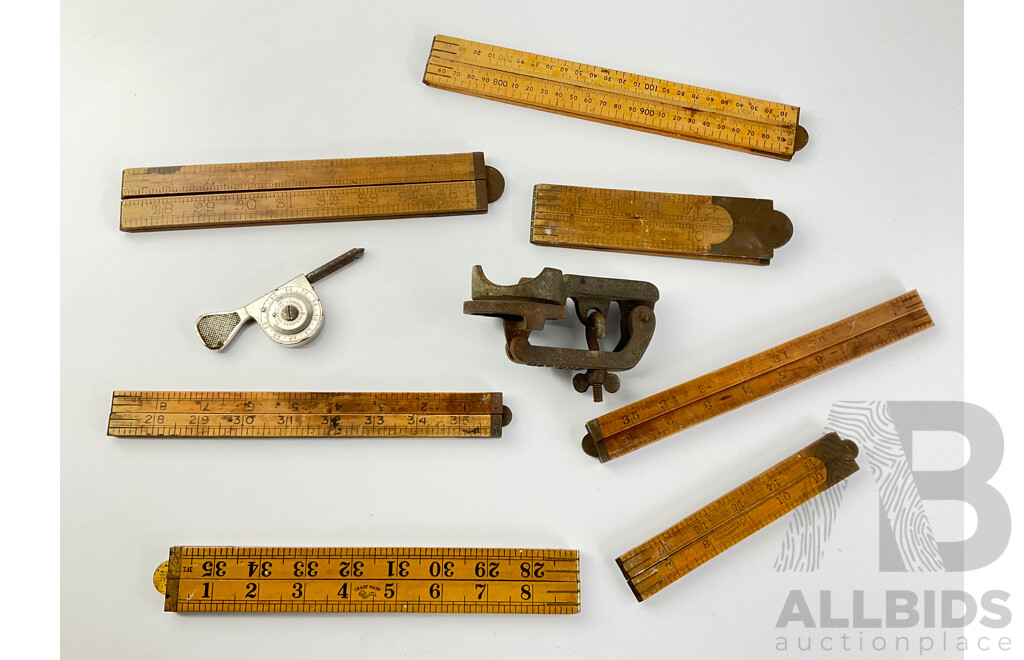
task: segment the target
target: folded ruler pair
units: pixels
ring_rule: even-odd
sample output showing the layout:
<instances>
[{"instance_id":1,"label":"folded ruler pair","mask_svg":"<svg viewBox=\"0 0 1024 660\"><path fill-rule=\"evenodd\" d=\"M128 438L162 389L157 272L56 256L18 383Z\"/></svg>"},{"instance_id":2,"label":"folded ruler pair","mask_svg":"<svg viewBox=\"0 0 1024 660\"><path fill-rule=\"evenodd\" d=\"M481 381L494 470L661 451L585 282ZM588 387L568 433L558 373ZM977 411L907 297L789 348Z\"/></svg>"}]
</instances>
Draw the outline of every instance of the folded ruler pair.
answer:
<instances>
[{"instance_id":1,"label":"folded ruler pair","mask_svg":"<svg viewBox=\"0 0 1024 660\"><path fill-rule=\"evenodd\" d=\"M793 233L792 223L786 215L774 209L772 200L717 196L705 196L542 184L534 187L531 228L531 243L538 245L602 250L761 265L769 265L775 249L787 244Z\"/></svg>"},{"instance_id":2,"label":"folded ruler pair","mask_svg":"<svg viewBox=\"0 0 1024 660\"><path fill-rule=\"evenodd\" d=\"M177 546L170 548L169 559L158 567L153 578L156 589L165 596L165 612L392 612L459 613L574 614L580 611L579 553L575 550L541 549L427 548L308 548Z\"/></svg>"},{"instance_id":3,"label":"folded ruler pair","mask_svg":"<svg viewBox=\"0 0 1024 660\"><path fill-rule=\"evenodd\" d=\"M126 169L123 174L120 229L127 232L405 217L483 213L503 193L504 181L499 171L484 164L483 152L457 154L243 163Z\"/></svg>"},{"instance_id":4,"label":"folded ruler pair","mask_svg":"<svg viewBox=\"0 0 1024 660\"><path fill-rule=\"evenodd\" d=\"M560 114L738 150L788 161L807 143L808 134L799 124L799 107L624 72L441 35L436 35L433 41L423 80L425 84L447 90Z\"/></svg>"},{"instance_id":5,"label":"folded ruler pair","mask_svg":"<svg viewBox=\"0 0 1024 660\"><path fill-rule=\"evenodd\" d=\"M152 391L114 391L107 433L116 437L201 437L208 438L307 437L501 437L502 427L511 422L512 413L502 402L502 393L396 393L231 392Z\"/></svg>"},{"instance_id":6,"label":"folded ruler pair","mask_svg":"<svg viewBox=\"0 0 1024 660\"><path fill-rule=\"evenodd\" d=\"M589 421L582 445L585 452L606 462L697 424L783 389L913 335L935 325L916 290L805 335Z\"/></svg>"},{"instance_id":7,"label":"folded ruler pair","mask_svg":"<svg viewBox=\"0 0 1024 660\"><path fill-rule=\"evenodd\" d=\"M855 459L859 453L856 444L830 433L772 467L658 535L619 557L617 562L637 600L642 601L740 541L842 481L859 469Z\"/></svg>"}]
</instances>

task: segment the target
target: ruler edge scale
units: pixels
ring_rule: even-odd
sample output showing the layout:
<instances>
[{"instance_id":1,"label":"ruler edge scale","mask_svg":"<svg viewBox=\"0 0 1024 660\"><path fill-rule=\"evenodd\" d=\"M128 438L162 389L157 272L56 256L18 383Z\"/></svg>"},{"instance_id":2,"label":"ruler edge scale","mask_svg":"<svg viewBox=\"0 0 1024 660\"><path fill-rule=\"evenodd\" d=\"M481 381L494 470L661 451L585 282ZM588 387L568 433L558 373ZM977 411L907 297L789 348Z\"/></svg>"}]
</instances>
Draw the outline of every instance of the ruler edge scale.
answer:
<instances>
[{"instance_id":1,"label":"ruler edge scale","mask_svg":"<svg viewBox=\"0 0 1024 660\"><path fill-rule=\"evenodd\" d=\"M458 42L503 50L525 57L542 58L561 65L571 65L587 68L597 69L612 76L623 76L641 79L662 84L691 88L697 91L737 97L750 101L782 107L799 113L801 107L777 101L741 94L733 94L710 88L619 70L537 53L440 34L436 34L432 40L431 52L440 38L442 43L461 46ZM666 98L659 94L638 87L618 89L615 93L632 98L666 102L671 99L674 105L697 111L709 111L701 106L699 102L686 101L674 103L679 100L671 96ZM592 83L587 80L569 80L539 70L533 77L588 89L599 90L609 89L598 83ZM752 120L758 123L781 126L797 126L799 122L799 115L792 121L787 121L774 117L770 121ZM713 113L736 117L747 114L729 109L723 112L721 107L715 109ZM480 64L485 68L500 71L506 70Z\"/></svg>"},{"instance_id":2,"label":"ruler edge scale","mask_svg":"<svg viewBox=\"0 0 1024 660\"><path fill-rule=\"evenodd\" d=\"M807 481L814 471L826 470L825 480L817 486L826 490L859 469L852 457L853 452L848 449L844 455L834 451L831 455L823 453L830 447L822 446L824 440L835 445L830 449L837 450L848 446L836 432L828 432L816 441L784 458L671 526L623 554L619 559L628 555L630 560L649 549L658 550L658 542L671 537L679 537L685 542L675 550L662 549L668 554L654 556L627 568L627 561L620 562L620 568L626 573L635 569L636 573L629 579L634 579L689 546L729 525L734 519L747 515L750 511L771 498L771 494L761 496L713 527L708 527L699 534L688 533L687 525L698 520L691 521L711 506L745 496L745 487L761 482L784 468L789 469L785 464L792 461L792 465L799 466L800 461L813 458L819 463L812 469L799 474L787 484L781 485L774 492L780 492ZM851 463L855 469L849 470Z\"/></svg>"},{"instance_id":3,"label":"ruler edge scale","mask_svg":"<svg viewBox=\"0 0 1024 660\"><path fill-rule=\"evenodd\" d=\"M851 440L845 440L834 431L827 433L802 449L782 458L774 465L705 505L674 525L654 535L615 559L615 563L622 572L634 596L641 603L652 597L659 591L669 586L755 534L794 512L813 499L845 481L861 470L856 460L859 455L859 447ZM670 531L717 503L726 502L733 493L750 484L755 484L769 476L786 461L818 447L828 440L838 442L837 449L846 449L844 453L838 452L825 458L810 451L806 457L816 457L825 471L825 481L819 486L815 486L818 490L783 513L749 532L741 535L730 543L716 550L715 554L688 570L667 575L665 582L655 582L652 587L641 590L637 588L654 576L650 571L672 558L678 551L656 561L644 565L642 569L631 575L623 565L623 559L633 555L640 549L670 535ZM691 542L697 542L749 513L744 511L713 529L694 537ZM785 489L804 484L809 474ZM771 500L770 495L761 501ZM642 578L647 573L647 579Z\"/></svg>"},{"instance_id":4,"label":"ruler edge scale","mask_svg":"<svg viewBox=\"0 0 1024 660\"><path fill-rule=\"evenodd\" d=\"M781 215L789 225L789 232L792 233L792 224L787 215L774 208L774 200L758 198L745 198L694 194L607 188L564 184L538 183L534 187L531 209L530 243L537 246L588 250L607 252L722 262L746 265L769 266L775 255L775 251L789 243L788 237L781 245L771 246L757 241L769 256L761 257L710 253L715 246L726 245L736 234L737 228L749 228L753 225L746 225L734 218L729 210L719 204L715 204L715 200L727 199L767 203L771 205L773 213ZM538 203L551 206L551 202L543 202L538 193L557 192L579 190L596 195L600 193L628 193L639 199L646 197L666 197L664 201L685 203L676 198L707 199L705 203L719 208L729 215L732 226L731 233L721 241L708 244L709 252L697 252L681 249L672 250L641 247L628 247L618 243L607 242L586 244L579 242L552 240L537 240L538 234L545 235L543 231L546 227L537 225L538 220L548 221L547 216L566 215L566 220L554 219L555 224L574 221L577 216L573 208L562 213L545 210L538 211ZM609 215L606 221L610 223L618 221L633 220L641 222L657 222L668 224L676 221L669 218L655 218L640 213L631 217ZM681 220L677 222L681 229L686 229L688 222ZM595 221L603 219L596 215L587 215Z\"/></svg>"},{"instance_id":5,"label":"ruler edge scale","mask_svg":"<svg viewBox=\"0 0 1024 660\"><path fill-rule=\"evenodd\" d=\"M843 482L861 469L856 460L859 455L859 449L853 441L842 438L836 431L830 431L805 447L781 459L771 466L698 509L678 522L623 553L614 560L638 602L643 602L726 551L742 542ZM743 535L694 567L679 573L657 588L640 592L636 586L641 577L682 550L678 550L647 564L632 574L624 567L624 562L646 547L656 543L660 538L676 535L668 533L714 504L727 503L732 495L749 484L756 484L761 480L768 477L780 466L804 453L806 458L817 458L826 472L826 479L817 491L779 516ZM698 542L737 519L747 515L748 511L741 511L723 523L693 538L687 545ZM836 453L830 456L823 457L814 453L821 449L827 449L825 442L835 442ZM798 481L807 481L805 476ZM761 501L771 500L770 496Z\"/></svg>"},{"instance_id":6,"label":"ruler edge scale","mask_svg":"<svg viewBox=\"0 0 1024 660\"><path fill-rule=\"evenodd\" d=\"M746 515L765 501L771 499L772 495L754 496L748 505L727 517L712 527L706 527L700 534L693 534L687 526L700 520L698 516L713 505L734 499L742 501L747 497L746 487L757 483L770 476L795 467L799 470L801 461L812 458L819 462L813 469L803 471L786 484L778 486L774 493L786 490L807 480L813 471L826 470L825 490L853 473L846 470L852 461L856 471L859 467L849 456L852 452L846 450L845 456L835 452L827 455L824 451L831 448L823 445L823 441L831 442L833 451L845 447L845 441L835 432L828 432L807 446L781 459L773 465L735 487L654 536L623 554L617 560L623 573L628 575L630 571L637 571L629 580L637 577L691 545L727 526L736 518ZM677 549L661 547L668 538L680 537L683 541ZM640 562L632 562L647 550L655 550L655 555ZM628 560L620 562L627 554ZM712 516L705 514L705 518Z\"/></svg>"},{"instance_id":7,"label":"ruler edge scale","mask_svg":"<svg viewBox=\"0 0 1024 660\"><path fill-rule=\"evenodd\" d=\"M121 199L146 199L173 196L211 195L229 193L246 193L335 188L370 187L388 185L406 185L412 183L429 183L478 180L486 179L486 166L484 151L456 152L444 154L418 154L395 156L367 156L336 158L304 159L271 161L251 161L195 164L178 166L140 167L122 169ZM371 166L377 163L390 164L394 161L443 161L448 158L454 160L460 157L467 158L472 162L472 175L461 178L446 178L429 181L373 181L343 183L339 182L328 185L310 184L302 185L220 188L162 193L141 193L125 194L128 176L147 173L151 170L174 170L166 173L158 172L152 175L173 175L183 171L197 175L203 174L206 169L233 168L235 172L282 169L299 166L309 168L328 167L341 169L349 165L354 167ZM226 171L223 176L230 174Z\"/></svg>"},{"instance_id":8,"label":"ruler edge scale","mask_svg":"<svg viewBox=\"0 0 1024 660\"><path fill-rule=\"evenodd\" d=\"M791 152L783 152L746 146L742 144L690 134L683 134L665 129L564 110L550 108L528 102L441 84L428 81L438 38L451 40L443 43L461 46L458 42L483 45L487 47L589 68L600 68L593 65L445 35L437 34L432 41L425 68L422 82L428 86L474 97L519 106L572 118L610 125L723 148L789 162L809 141L808 132L799 122L801 111L800 107L780 102L690 85L617 70L607 70L636 78L653 80L681 87L694 88L721 95L748 98L761 103L789 108L796 111L796 116L791 124L793 132ZM683 108L688 112L698 112L727 117L731 120L760 124L782 129L791 127L788 123L757 121L714 110L696 109L684 104L675 104L663 99L648 95L628 93L632 90L613 90L595 85L588 85L552 77L527 75L505 69L461 62L469 66L493 70L506 75L525 76L548 81L553 84L588 89L673 108ZM453 53L450 62L458 62Z\"/></svg>"},{"instance_id":9,"label":"ruler edge scale","mask_svg":"<svg viewBox=\"0 0 1024 660\"><path fill-rule=\"evenodd\" d=\"M349 165L356 167L371 167L377 164L393 164L397 161L412 161L428 162L448 158L467 157L471 160L473 172L468 178L440 178L424 183L475 180L487 177L483 151L471 152L457 152L445 154L418 154L395 156L370 156L270 161L252 161L196 164L179 166L147 167L126 168L122 170L121 199L145 199L158 197L200 195L236 192L269 192L295 190L405 184L409 181L386 181L382 180L362 182L248 187L219 187L190 191L139 193L133 192L126 194L124 189L129 188L129 178L136 175L151 174L155 176L163 174L172 175L182 171L196 175L205 174L207 169L230 169L223 176L253 170L277 170L297 167L302 168L343 168ZM151 172L151 170L173 170L173 172Z\"/></svg>"},{"instance_id":10,"label":"ruler edge scale","mask_svg":"<svg viewBox=\"0 0 1024 660\"><path fill-rule=\"evenodd\" d=\"M247 610L226 608L208 611L178 608L183 559L187 551L196 551L196 556L226 556L237 550L239 555L279 558L343 557L348 556L359 558L373 557L374 561L406 557L422 560L429 557L461 559L466 563L484 557L514 562L524 559L569 562L573 567L556 572L572 574L568 579L545 579L534 576L510 582L546 583L552 585L575 585L575 591L551 593L575 593L575 601L524 605L534 611L510 609L506 612L489 608L501 607L500 601L488 600L479 604L469 603L463 611L449 611L426 609L396 610L383 603L381 610L367 610L354 606L350 609L327 609L278 609L278 613L297 614L361 614L372 613L401 614L496 614L571 615L580 613L582 609L580 555L579 549L555 548L381 546L279 546L189 545L176 545L169 548L168 559L159 564L153 575L153 585L164 597L164 611L179 614L245 614L274 612L270 609ZM465 578L432 576L428 579L446 583L466 581ZM476 576L478 580L489 581L497 578ZM423 581L423 577L409 577L409 581ZM368 581L380 581L378 577L364 577ZM394 581L398 582L405 578L394 576ZM547 608L558 611L542 611ZM326 575L321 580L329 581Z\"/></svg>"},{"instance_id":11,"label":"ruler edge scale","mask_svg":"<svg viewBox=\"0 0 1024 660\"><path fill-rule=\"evenodd\" d=\"M633 425L628 431L635 431L655 422L659 418L674 418L690 411L702 403L723 399L727 393L738 388L746 389L748 385L770 379L773 374L803 366L814 358L842 346L843 352L848 344L854 344L853 354L844 356L840 360L806 376L791 380L764 394L751 395L746 399L721 411L713 411L694 422L682 425L678 430L660 434L617 454L622 455L722 415L798 384L813 377L835 369L855 359L877 351L929 328L933 325L927 314L919 310L900 317L880 327L869 330L792 362L712 392L694 401ZM883 329L895 324L911 326L898 333L884 338L893 340L882 343L877 338L868 343L864 349L859 348L861 341L868 337L875 337L883 334ZM605 436L613 438L625 432ZM928 317L927 322L921 323L923 317Z\"/></svg>"},{"instance_id":12,"label":"ruler edge scale","mask_svg":"<svg viewBox=\"0 0 1024 660\"><path fill-rule=\"evenodd\" d=\"M812 335L838 327L855 323L866 314L884 311L887 306L910 299L916 299L913 305L902 311L891 319L865 328L857 333L825 345L822 348L828 348L844 341L848 341L863 333L882 327L893 320L907 316L916 312L927 312L918 292L914 289L837 321L808 332L704 374L662 391L640 399L621 408L629 408L653 401L668 391L675 390L707 378L723 375L729 369L740 368L751 359L772 353L779 353L792 344L804 341ZM777 368L785 366L806 356L800 358L784 359L771 368L749 373L742 383ZM694 397L675 407L681 408L733 385L728 385ZM610 411L591 421L614 417L617 411ZM660 414L671 411L671 408L662 410ZM813 355L816 351L811 351L806 355Z\"/></svg>"},{"instance_id":13,"label":"ruler edge scale","mask_svg":"<svg viewBox=\"0 0 1024 660\"><path fill-rule=\"evenodd\" d=\"M585 424L587 431L583 441L584 451L605 463L718 416L759 400L831 370L933 327L934 322L917 290L913 289L905 293L767 349L638 400L592 419ZM913 327L908 334L895 337L894 341L848 357L821 371L796 380L767 394L754 397L726 411L714 413L699 421L633 447L623 452L610 455L604 447L605 441L661 418L666 418L675 412L709 399L731 388L738 387L803 360L813 357L845 343L849 343L887 326L909 319ZM896 303L902 303L908 300L914 301L897 316L847 337L832 342L796 359L785 360L771 369L762 370L747 376L741 380L720 385L716 384L705 394L701 394L682 404L644 415L635 423L606 434L601 426L601 420L619 418L636 407L659 400L673 390L688 386L695 387L703 380L724 376L728 369L741 368L744 363L780 351L784 348L804 341L821 332L845 325L855 324L860 316L877 312Z\"/></svg>"},{"instance_id":14,"label":"ruler edge scale","mask_svg":"<svg viewBox=\"0 0 1024 660\"><path fill-rule=\"evenodd\" d=\"M921 319L911 317L922 312L912 312L878 328L859 334L845 341L832 345L794 362L712 391L692 402L635 423L625 430L603 436L598 442L591 439L590 432L591 427L588 422L588 433L584 440L584 451L593 456L590 447L595 447L601 462L607 462L665 438L736 409L755 402L819 375L835 369L860 357L877 351L929 328L935 325L926 312L927 321L918 324ZM882 329L895 323L912 325L901 333L889 337L891 341L875 344L869 344L866 350L855 350L852 355L845 355L835 363L808 375L792 380L765 393L753 395L723 410L712 411L696 420L681 425L674 431L657 431L644 441L627 445L624 450L621 446L614 448L614 454L610 453L605 445L605 440L630 434L643 427L656 423L658 419L669 419L688 412L703 402L712 402L720 398L731 389L742 388L748 384L768 379L773 374L828 352L842 345L853 343L873 334L881 334Z\"/></svg>"},{"instance_id":15,"label":"ruler edge scale","mask_svg":"<svg viewBox=\"0 0 1024 660\"><path fill-rule=\"evenodd\" d=\"M665 570L667 561L676 555L674 554L650 565L638 574L631 576L623 569L622 573L634 596L640 602L645 601L677 581L685 577L713 559L741 543L758 532L791 513L844 480L840 479L830 484L823 490L815 492L807 499L797 499L783 511L772 516L762 526L755 522L755 528L749 533L735 539L727 539L729 542L714 549L713 553L692 567L677 567L673 570ZM822 469L828 471L839 467L842 460L836 459L822 465ZM804 481L793 487L809 488ZM856 473L860 469L851 471Z\"/></svg>"},{"instance_id":16,"label":"ruler edge scale","mask_svg":"<svg viewBox=\"0 0 1024 660\"><path fill-rule=\"evenodd\" d=\"M307 440L404 438L419 439L477 439L502 437L504 427L509 425L514 417L512 411L504 402L504 392L322 392L300 391L252 391L230 390L217 391L195 390L114 390L112 394L106 435L110 437L133 439L303 439ZM241 401L261 397L280 402L289 402L288 397L341 397L348 396L369 397L374 396L390 397L404 395L427 397L488 397L488 412L456 413L449 411L411 411L401 406L394 410L369 412L369 416L401 416L414 415L440 417L489 417L489 434L453 434L433 433L377 435L351 434L343 432L335 434L282 435L224 432L215 434L213 426L206 433L154 433L147 429L160 428L162 424L130 426L116 426L115 415L133 414L145 415L141 401L136 411L122 410L125 405L119 399L139 398L160 399L194 402L205 398ZM332 413L308 411L286 411L284 415L322 417ZM368 410L345 411L345 415L367 416ZM188 411L169 411L163 414L189 415ZM280 412L260 411L256 415L280 415ZM209 415L230 415L236 413L215 411ZM125 432L120 429L140 429L140 432ZM223 395L242 395L228 398Z\"/></svg>"},{"instance_id":17,"label":"ruler edge scale","mask_svg":"<svg viewBox=\"0 0 1024 660\"><path fill-rule=\"evenodd\" d=\"M423 154L400 156L375 156L344 158L199 164L195 165L127 168L122 171L121 198L119 204L119 230L128 233L234 227L264 226L366 220L483 214L487 212L490 204L498 200L504 192L504 177L495 167L487 165L483 151L442 154ZM157 202L185 204L218 198L226 204L228 197L235 196L242 198L281 196L300 194L353 194L361 190L372 192L396 192L407 186L433 187L459 185L472 188L476 203L473 208L404 211L357 214L303 214L297 211L293 217L262 219L216 219L220 214L208 220L201 219L194 222L146 223L147 217L137 224L130 221L125 211L139 205ZM347 161L358 167L371 167L373 161L388 163L395 161L443 161L461 157L468 158L473 167L470 177L437 179L424 181L359 182L331 185L322 185L241 187L231 188L229 184L213 189L171 193L124 194L129 175L151 170L173 170L172 175L185 169L199 175L206 168L236 168L235 173L251 169L283 169L290 164L301 164L305 167L343 167Z\"/></svg>"}]
</instances>

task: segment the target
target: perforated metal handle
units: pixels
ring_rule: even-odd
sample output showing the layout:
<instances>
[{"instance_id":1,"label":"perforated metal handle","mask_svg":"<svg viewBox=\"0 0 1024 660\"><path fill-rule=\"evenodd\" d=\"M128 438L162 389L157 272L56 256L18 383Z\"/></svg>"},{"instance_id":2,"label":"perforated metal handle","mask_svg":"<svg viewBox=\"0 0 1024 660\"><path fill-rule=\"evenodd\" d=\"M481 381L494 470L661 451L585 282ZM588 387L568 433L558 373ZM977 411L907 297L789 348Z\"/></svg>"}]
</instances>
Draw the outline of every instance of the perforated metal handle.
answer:
<instances>
[{"instance_id":1,"label":"perforated metal handle","mask_svg":"<svg viewBox=\"0 0 1024 660\"><path fill-rule=\"evenodd\" d=\"M212 350L220 350L231 340L243 323L251 318L243 310L238 311L215 313L201 316L196 323L196 329L205 346Z\"/></svg>"}]
</instances>

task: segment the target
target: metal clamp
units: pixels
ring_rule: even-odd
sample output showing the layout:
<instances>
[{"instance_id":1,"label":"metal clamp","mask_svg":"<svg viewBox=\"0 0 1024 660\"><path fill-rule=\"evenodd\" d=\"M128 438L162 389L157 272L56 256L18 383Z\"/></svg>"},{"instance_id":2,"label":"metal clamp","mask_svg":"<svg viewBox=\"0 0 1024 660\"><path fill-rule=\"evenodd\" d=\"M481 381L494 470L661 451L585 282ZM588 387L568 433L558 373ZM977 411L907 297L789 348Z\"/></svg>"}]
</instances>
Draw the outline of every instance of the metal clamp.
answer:
<instances>
[{"instance_id":1,"label":"metal clamp","mask_svg":"<svg viewBox=\"0 0 1024 660\"><path fill-rule=\"evenodd\" d=\"M659 297L658 288L648 282L562 274L561 270L546 268L535 278L524 278L516 285L498 285L489 281L478 264L472 272L472 300L464 303L464 314L503 318L507 355L512 361L522 364L585 371L574 376L573 385L578 392L585 392L592 387L595 402L603 401L603 391L616 392L620 387L619 377L608 372L627 370L635 366L643 355L654 333L655 319L653 308ZM542 330L546 321L565 318L567 301L571 299L575 304L577 318L586 328L587 350L532 345L529 340L531 332ZM618 343L612 351L601 350L598 340L606 337L606 321L612 302L619 305L621 335Z\"/></svg>"}]
</instances>

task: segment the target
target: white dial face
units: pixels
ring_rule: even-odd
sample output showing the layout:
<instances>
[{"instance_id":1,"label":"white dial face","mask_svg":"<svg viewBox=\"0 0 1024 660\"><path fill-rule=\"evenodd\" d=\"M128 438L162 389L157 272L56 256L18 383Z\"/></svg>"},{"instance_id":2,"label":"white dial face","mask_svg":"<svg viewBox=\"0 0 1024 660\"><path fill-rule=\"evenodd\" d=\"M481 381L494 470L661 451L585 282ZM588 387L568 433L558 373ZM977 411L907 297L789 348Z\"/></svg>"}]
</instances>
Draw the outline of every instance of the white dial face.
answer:
<instances>
[{"instance_id":1,"label":"white dial face","mask_svg":"<svg viewBox=\"0 0 1024 660\"><path fill-rule=\"evenodd\" d=\"M286 286L278 289L268 296L261 308L259 321L266 334L278 343L288 346L296 346L310 340L320 331L323 321L322 307L319 299L310 289L297 286Z\"/></svg>"}]
</instances>

